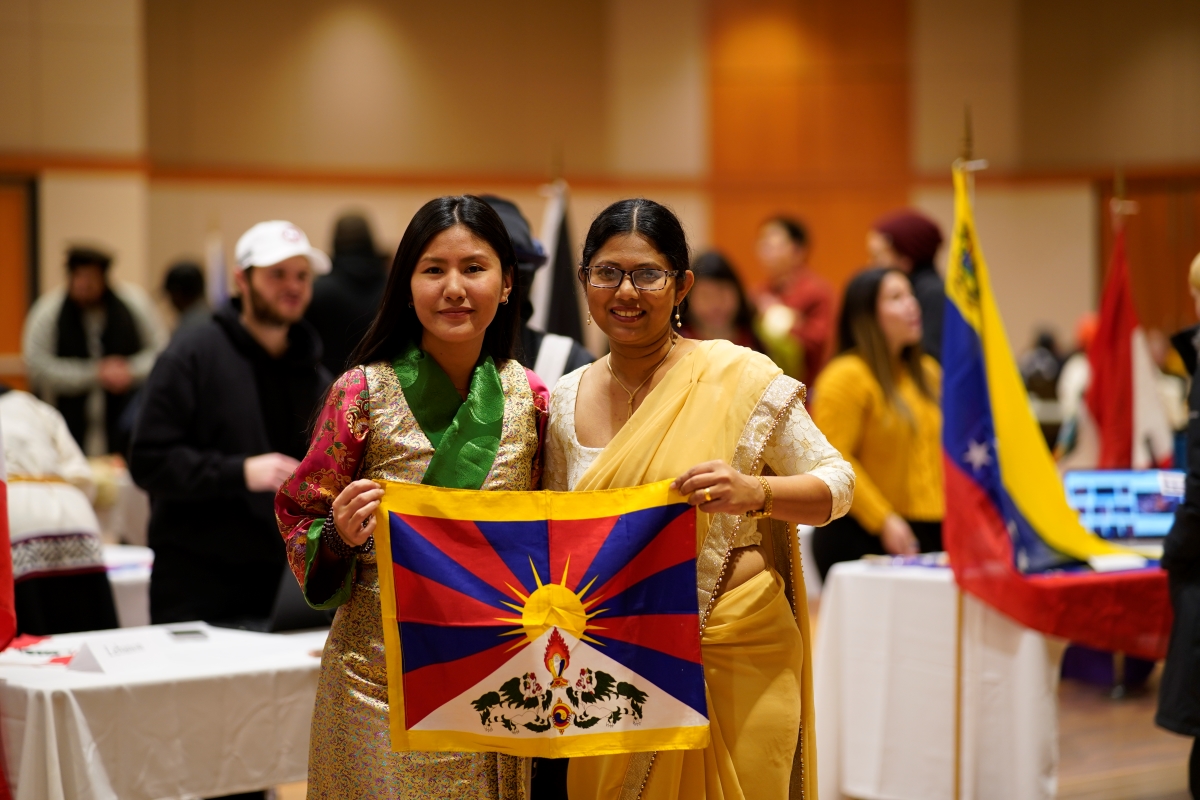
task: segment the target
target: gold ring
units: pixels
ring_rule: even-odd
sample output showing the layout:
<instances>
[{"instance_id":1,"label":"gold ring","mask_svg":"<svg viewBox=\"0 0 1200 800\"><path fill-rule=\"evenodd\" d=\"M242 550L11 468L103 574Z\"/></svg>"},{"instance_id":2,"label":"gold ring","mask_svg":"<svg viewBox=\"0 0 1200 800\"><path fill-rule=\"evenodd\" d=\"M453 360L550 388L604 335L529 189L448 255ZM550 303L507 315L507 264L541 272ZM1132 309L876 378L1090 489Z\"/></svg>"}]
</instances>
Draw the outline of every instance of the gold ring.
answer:
<instances>
[{"instance_id":1,"label":"gold ring","mask_svg":"<svg viewBox=\"0 0 1200 800\"><path fill-rule=\"evenodd\" d=\"M709 487L707 487L703 490L704 492L705 502L707 503L712 501L711 493Z\"/></svg>"}]
</instances>

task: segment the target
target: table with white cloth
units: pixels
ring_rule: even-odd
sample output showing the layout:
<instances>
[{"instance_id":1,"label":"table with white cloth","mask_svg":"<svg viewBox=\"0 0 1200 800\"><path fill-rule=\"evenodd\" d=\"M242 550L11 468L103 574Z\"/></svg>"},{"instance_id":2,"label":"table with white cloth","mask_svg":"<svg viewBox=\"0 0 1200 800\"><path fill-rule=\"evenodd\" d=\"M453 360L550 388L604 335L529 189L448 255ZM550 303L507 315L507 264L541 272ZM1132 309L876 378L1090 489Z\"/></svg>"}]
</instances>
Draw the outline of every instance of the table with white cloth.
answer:
<instances>
[{"instance_id":1,"label":"table with white cloth","mask_svg":"<svg viewBox=\"0 0 1200 800\"><path fill-rule=\"evenodd\" d=\"M848 797L858 800L997 800L1054 798L1057 784L1057 680L1064 643L1026 628L974 598L959 592L949 568L862 561L837 564L829 573L822 596L815 652L815 690L819 793L824 800ZM955 774L959 776L961 794L954 794Z\"/></svg>"},{"instance_id":2,"label":"table with white cloth","mask_svg":"<svg viewBox=\"0 0 1200 800\"><path fill-rule=\"evenodd\" d=\"M24 648L0 652L0 718L9 784L15 800L116 800L155 800L217 796L260 789L306 779L309 732L325 630L284 636L228 630L192 623L52 636ZM80 663L93 663L93 671L80 671ZM64 664L73 650L75 665Z\"/></svg>"}]
</instances>

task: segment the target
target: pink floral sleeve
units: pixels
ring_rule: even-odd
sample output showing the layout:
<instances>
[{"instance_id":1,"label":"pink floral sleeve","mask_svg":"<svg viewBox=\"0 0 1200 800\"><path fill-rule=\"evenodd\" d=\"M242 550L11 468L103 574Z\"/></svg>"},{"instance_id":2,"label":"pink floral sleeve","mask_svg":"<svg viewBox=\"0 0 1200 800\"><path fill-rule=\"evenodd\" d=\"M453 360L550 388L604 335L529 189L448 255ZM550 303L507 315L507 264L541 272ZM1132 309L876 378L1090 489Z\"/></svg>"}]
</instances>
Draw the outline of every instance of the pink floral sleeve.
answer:
<instances>
[{"instance_id":1,"label":"pink floral sleeve","mask_svg":"<svg viewBox=\"0 0 1200 800\"><path fill-rule=\"evenodd\" d=\"M314 598L310 596L310 571L319 545L321 528L335 498L358 475L370 431L368 405L369 395L366 377L362 369L357 368L344 373L331 387L316 423L313 438L306 456L277 493L275 504L277 522L285 543L289 564L310 603L318 607L334 607L347 599L353 562L347 564L348 572L333 597Z\"/></svg>"}]
</instances>

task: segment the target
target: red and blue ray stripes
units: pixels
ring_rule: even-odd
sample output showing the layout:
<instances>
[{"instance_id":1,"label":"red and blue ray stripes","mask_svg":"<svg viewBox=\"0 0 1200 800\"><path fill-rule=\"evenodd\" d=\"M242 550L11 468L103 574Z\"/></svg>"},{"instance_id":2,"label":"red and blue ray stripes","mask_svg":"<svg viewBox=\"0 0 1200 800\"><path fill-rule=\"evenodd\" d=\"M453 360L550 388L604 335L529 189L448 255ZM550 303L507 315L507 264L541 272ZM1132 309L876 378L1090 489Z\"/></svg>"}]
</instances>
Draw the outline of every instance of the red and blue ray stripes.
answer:
<instances>
[{"instance_id":1,"label":"red and blue ray stripes","mask_svg":"<svg viewBox=\"0 0 1200 800\"><path fill-rule=\"evenodd\" d=\"M406 724L410 728L431 712L463 692L520 652L524 638L510 635L518 626L497 620L521 616L506 603L522 605L518 592L528 598L542 584L561 582L566 571L566 585L596 612L586 634L598 641L598 650L706 716L707 710L699 645L695 555L695 514L688 504L676 503L647 508L616 516L578 520L482 521L454 520L389 513L397 619L402 643Z\"/></svg>"}]
</instances>

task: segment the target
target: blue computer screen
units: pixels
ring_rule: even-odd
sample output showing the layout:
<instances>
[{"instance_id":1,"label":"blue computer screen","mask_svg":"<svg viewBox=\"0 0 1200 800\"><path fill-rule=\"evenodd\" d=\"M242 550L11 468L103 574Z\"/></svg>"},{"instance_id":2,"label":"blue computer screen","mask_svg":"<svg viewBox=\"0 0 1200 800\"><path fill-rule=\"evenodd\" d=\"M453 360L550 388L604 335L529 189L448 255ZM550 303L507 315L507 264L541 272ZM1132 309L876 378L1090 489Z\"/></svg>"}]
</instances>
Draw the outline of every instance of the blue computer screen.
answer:
<instances>
[{"instance_id":1,"label":"blue computer screen","mask_svg":"<svg viewBox=\"0 0 1200 800\"><path fill-rule=\"evenodd\" d=\"M1068 472L1064 478L1068 504L1079 512L1082 525L1105 539L1137 539L1165 537L1174 521L1174 512L1184 498L1184 472L1164 470L1130 471L1108 470Z\"/></svg>"}]
</instances>

